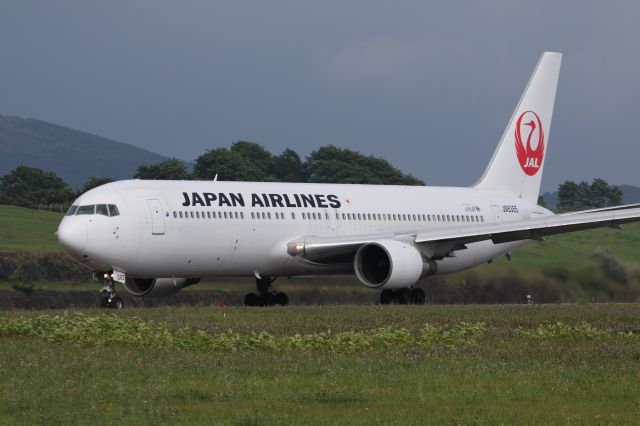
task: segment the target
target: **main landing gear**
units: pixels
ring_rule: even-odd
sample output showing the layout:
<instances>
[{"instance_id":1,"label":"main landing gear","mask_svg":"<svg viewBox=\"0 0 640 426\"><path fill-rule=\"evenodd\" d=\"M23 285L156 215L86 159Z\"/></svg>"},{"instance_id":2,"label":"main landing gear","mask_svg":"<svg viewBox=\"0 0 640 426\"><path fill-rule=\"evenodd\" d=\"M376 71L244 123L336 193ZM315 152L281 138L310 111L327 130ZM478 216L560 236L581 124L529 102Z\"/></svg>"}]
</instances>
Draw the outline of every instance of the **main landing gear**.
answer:
<instances>
[{"instance_id":1,"label":"main landing gear","mask_svg":"<svg viewBox=\"0 0 640 426\"><path fill-rule=\"evenodd\" d=\"M406 288L402 289L394 290L386 289L381 291L380 298L380 304L384 305L389 304L400 304L405 305L409 304L420 305L424 305L426 297L424 291L419 288Z\"/></svg>"},{"instance_id":2,"label":"main landing gear","mask_svg":"<svg viewBox=\"0 0 640 426\"><path fill-rule=\"evenodd\" d=\"M263 277L260 278L256 277L256 281L257 293L250 293L245 296L244 303L245 306L272 306L276 305L285 306L289 304L288 296L282 292L275 292L270 290L271 285L275 280L275 278Z\"/></svg>"},{"instance_id":3,"label":"main landing gear","mask_svg":"<svg viewBox=\"0 0 640 426\"><path fill-rule=\"evenodd\" d=\"M104 273L102 277L104 285L101 290L102 296L100 305L104 308L108 308L121 309L124 307L124 303L121 297L116 294L115 288L115 284L112 277L110 273Z\"/></svg>"}]
</instances>

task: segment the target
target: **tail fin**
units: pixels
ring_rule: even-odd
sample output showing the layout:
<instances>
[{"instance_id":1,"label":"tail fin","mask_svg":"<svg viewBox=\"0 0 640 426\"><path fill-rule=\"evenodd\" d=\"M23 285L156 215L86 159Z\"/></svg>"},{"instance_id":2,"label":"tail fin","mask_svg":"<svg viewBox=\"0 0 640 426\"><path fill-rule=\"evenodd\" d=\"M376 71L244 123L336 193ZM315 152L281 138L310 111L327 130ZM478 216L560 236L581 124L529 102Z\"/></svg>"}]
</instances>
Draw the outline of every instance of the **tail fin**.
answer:
<instances>
[{"instance_id":1,"label":"tail fin","mask_svg":"<svg viewBox=\"0 0 640 426\"><path fill-rule=\"evenodd\" d=\"M504 192L534 203L537 202L541 183L544 161L548 150L549 132L553 111L562 54L554 52L544 52L541 57L511 118L486 170L474 187L478 188Z\"/></svg>"}]
</instances>

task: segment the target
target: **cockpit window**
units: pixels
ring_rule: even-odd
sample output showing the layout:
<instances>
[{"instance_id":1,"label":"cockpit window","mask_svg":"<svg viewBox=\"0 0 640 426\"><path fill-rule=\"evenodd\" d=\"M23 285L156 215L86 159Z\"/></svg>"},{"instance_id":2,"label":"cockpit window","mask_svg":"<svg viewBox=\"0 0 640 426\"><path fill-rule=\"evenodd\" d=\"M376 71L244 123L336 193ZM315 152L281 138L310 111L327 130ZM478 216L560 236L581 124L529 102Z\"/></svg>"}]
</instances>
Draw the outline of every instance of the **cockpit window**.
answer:
<instances>
[{"instance_id":1,"label":"cockpit window","mask_svg":"<svg viewBox=\"0 0 640 426\"><path fill-rule=\"evenodd\" d=\"M90 205L78 206L76 205L72 206L66 214L67 216L78 215L89 215L98 214L106 216L119 216L119 211L116 205L110 204L99 204L97 205Z\"/></svg>"},{"instance_id":2,"label":"cockpit window","mask_svg":"<svg viewBox=\"0 0 640 426\"><path fill-rule=\"evenodd\" d=\"M95 213L95 205L87 205L83 206L80 206L77 210L76 214L79 215L90 215Z\"/></svg>"},{"instance_id":3,"label":"cockpit window","mask_svg":"<svg viewBox=\"0 0 640 426\"><path fill-rule=\"evenodd\" d=\"M100 214L105 216L109 216L109 213L106 204L100 204L96 205L96 214Z\"/></svg>"},{"instance_id":4,"label":"cockpit window","mask_svg":"<svg viewBox=\"0 0 640 426\"><path fill-rule=\"evenodd\" d=\"M109 212L109 216L117 216L119 215L119 211L116 205L110 204L108 206Z\"/></svg>"}]
</instances>

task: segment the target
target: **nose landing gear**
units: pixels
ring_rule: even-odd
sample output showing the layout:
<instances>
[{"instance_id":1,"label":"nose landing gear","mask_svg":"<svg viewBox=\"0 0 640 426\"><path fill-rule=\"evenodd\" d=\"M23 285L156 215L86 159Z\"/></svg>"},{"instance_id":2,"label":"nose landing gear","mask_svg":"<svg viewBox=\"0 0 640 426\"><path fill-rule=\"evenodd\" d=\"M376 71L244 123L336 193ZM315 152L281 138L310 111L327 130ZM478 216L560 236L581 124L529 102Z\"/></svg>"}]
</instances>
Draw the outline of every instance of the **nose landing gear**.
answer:
<instances>
[{"instance_id":1,"label":"nose landing gear","mask_svg":"<svg viewBox=\"0 0 640 426\"><path fill-rule=\"evenodd\" d=\"M112 277L110 273L104 273L102 276L103 286L101 290L102 295L100 305L101 307L106 308L122 309L124 307L124 303L121 297L116 294L115 285Z\"/></svg>"}]
</instances>

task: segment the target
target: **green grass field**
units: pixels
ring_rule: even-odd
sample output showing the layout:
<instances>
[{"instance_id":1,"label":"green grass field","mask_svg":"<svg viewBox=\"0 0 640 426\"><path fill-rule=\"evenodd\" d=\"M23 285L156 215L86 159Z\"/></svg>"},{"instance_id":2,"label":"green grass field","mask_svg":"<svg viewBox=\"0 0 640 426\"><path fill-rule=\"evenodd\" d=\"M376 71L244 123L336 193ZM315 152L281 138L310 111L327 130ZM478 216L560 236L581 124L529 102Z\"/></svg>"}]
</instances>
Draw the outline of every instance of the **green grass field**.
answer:
<instances>
[{"instance_id":1,"label":"green grass field","mask_svg":"<svg viewBox=\"0 0 640 426\"><path fill-rule=\"evenodd\" d=\"M60 252L61 250L54 234L63 216L61 213L30 209L6 205L0 205L0 216L2 223L0 227L0 251L9 252L25 251L30 252Z\"/></svg>"},{"instance_id":2,"label":"green grass field","mask_svg":"<svg viewBox=\"0 0 640 426\"><path fill-rule=\"evenodd\" d=\"M640 329L640 304L600 304L592 305L454 306L353 306L228 309L224 320L220 308L170 308L125 310L110 318L98 310L83 311L81 315L31 311L5 311L0 314L0 424L101 424L365 424L637 424L640 413L640 335L625 332ZM428 323L430 340L420 340ZM463 329L474 329L476 334L464 334Z\"/></svg>"}]
</instances>

